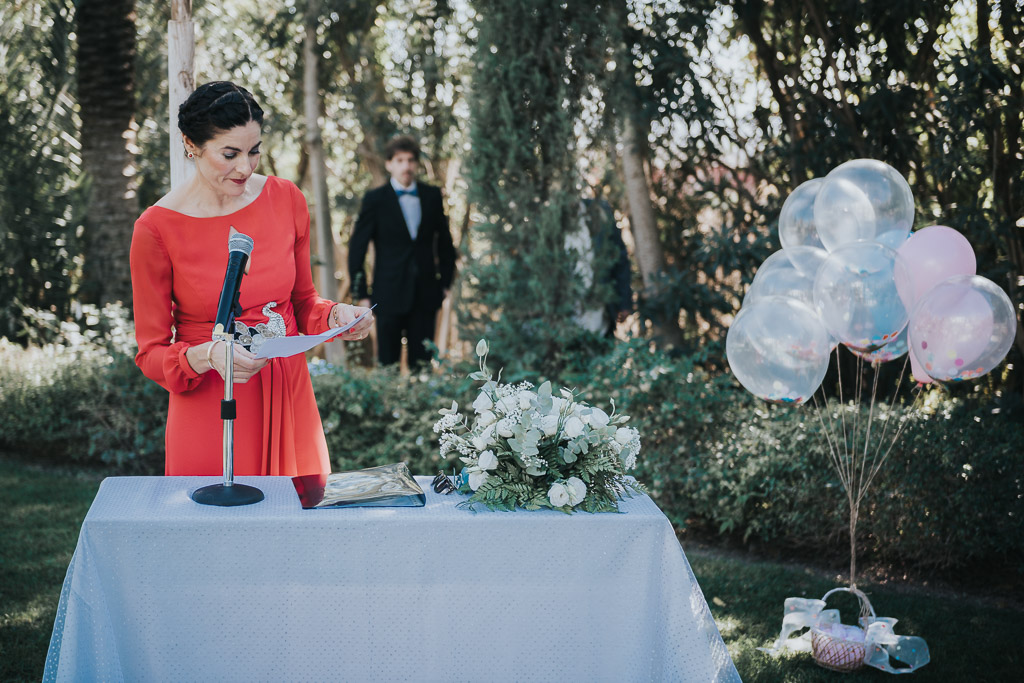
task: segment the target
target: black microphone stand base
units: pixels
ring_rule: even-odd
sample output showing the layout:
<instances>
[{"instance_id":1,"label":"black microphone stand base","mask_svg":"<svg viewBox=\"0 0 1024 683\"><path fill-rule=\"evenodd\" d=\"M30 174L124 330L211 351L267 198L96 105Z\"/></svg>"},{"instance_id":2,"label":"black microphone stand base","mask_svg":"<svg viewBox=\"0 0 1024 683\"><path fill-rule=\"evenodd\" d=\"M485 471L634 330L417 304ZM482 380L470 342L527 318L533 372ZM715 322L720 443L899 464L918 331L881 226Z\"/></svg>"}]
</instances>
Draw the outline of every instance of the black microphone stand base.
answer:
<instances>
[{"instance_id":1,"label":"black microphone stand base","mask_svg":"<svg viewBox=\"0 0 1024 683\"><path fill-rule=\"evenodd\" d=\"M247 505L259 502L264 499L264 493L259 489L251 486L235 483L230 485L223 483L202 487L192 493L191 497L194 502L201 504L229 507Z\"/></svg>"}]
</instances>

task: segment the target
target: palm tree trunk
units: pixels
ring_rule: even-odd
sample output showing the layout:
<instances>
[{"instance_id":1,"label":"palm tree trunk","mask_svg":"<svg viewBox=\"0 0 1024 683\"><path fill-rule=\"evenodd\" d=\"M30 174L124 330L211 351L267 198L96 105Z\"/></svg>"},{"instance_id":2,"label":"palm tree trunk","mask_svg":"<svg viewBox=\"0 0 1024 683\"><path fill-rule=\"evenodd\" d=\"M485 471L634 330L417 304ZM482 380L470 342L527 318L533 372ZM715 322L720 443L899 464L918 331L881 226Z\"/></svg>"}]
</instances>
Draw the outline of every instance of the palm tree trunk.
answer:
<instances>
[{"instance_id":1,"label":"palm tree trunk","mask_svg":"<svg viewBox=\"0 0 1024 683\"><path fill-rule=\"evenodd\" d=\"M86 219L85 260L81 295L84 300L100 304L117 301L131 303L131 286L129 266L129 250L134 221L139 213L134 186L135 163L134 70L136 39L134 0L80 0L76 5L78 81L78 98L82 123L82 158L90 189Z\"/></svg>"}]
</instances>

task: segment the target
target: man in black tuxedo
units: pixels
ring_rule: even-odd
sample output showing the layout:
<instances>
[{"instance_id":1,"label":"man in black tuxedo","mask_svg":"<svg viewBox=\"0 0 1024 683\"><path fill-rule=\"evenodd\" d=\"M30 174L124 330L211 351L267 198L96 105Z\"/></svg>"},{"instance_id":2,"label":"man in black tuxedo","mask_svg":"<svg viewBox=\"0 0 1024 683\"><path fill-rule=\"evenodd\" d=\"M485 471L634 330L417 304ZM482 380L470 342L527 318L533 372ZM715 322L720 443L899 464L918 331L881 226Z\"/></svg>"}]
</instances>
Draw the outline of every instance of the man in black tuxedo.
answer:
<instances>
[{"instance_id":1,"label":"man in black tuxedo","mask_svg":"<svg viewBox=\"0 0 1024 683\"><path fill-rule=\"evenodd\" d=\"M403 333L408 339L409 363L429 362L430 355L423 342L433 338L437 311L447 294L453 278L456 255L443 205L440 188L416 181L419 165L419 145L410 136L400 136L391 140L386 147L386 168L391 175L389 182L365 194L349 246L348 263L354 298L364 305L377 304L374 314L377 328L378 361L382 366L399 362ZM372 240L375 250L372 289L368 288L364 265L367 248Z\"/></svg>"}]
</instances>

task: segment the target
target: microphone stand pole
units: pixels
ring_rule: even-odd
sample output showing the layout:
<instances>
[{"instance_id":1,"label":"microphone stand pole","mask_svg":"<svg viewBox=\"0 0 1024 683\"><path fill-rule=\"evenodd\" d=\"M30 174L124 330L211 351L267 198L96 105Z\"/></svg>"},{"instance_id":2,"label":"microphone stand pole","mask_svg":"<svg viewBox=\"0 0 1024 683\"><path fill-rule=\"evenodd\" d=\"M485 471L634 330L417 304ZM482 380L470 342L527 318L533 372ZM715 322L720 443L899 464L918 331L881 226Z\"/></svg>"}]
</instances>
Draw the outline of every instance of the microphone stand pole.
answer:
<instances>
[{"instance_id":1,"label":"microphone stand pole","mask_svg":"<svg viewBox=\"0 0 1024 683\"><path fill-rule=\"evenodd\" d=\"M200 488L193 492L192 498L195 502L206 505L227 506L238 506L256 503L264 499L264 493L257 488L243 484L235 484L233 472L233 422L236 417L236 408L233 396L233 335L229 332L215 332L213 336L215 340L225 341L225 366L226 370L224 398L221 404L221 417L224 422L223 433L223 460L224 482ZM229 323L229 330L234 326Z\"/></svg>"}]
</instances>

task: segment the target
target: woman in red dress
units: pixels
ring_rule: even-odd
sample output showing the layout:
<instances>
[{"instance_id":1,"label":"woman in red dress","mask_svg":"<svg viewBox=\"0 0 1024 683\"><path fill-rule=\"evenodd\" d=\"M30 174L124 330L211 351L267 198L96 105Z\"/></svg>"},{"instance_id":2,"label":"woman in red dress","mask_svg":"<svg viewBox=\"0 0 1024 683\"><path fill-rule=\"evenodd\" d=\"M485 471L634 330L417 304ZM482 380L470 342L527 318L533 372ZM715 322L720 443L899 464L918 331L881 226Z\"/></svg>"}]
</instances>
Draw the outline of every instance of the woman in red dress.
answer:
<instances>
[{"instance_id":1,"label":"woman in red dress","mask_svg":"<svg viewBox=\"0 0 1024 683\"><path fill-rule=\"evenodd\" d=\"M255 245L240 289L241 324L273 334L316 334L347 323L367 309L321 299L314 288L310 268L309 215L304 196L292 182L254 173L260 154L262 111L249 92L229 82L212 82L199 87L179 108L178 122L188 159L195 161L195 175L144 212L136 222L131 247L131 267L138 352L135 360L143 373L170 392L166 435L166 475L221 475L223 431L218 405L224 394L224 341L210 341L227 259L229 234L235 229L252 237ZM331 471L323 430L304 356L260 360L236 341L234 353L234 396L238 413L234 426L234 472L238 475L307 475ZM362 339L370 332L372 314L339 339Z\"/></svg>"}]
</instances>

